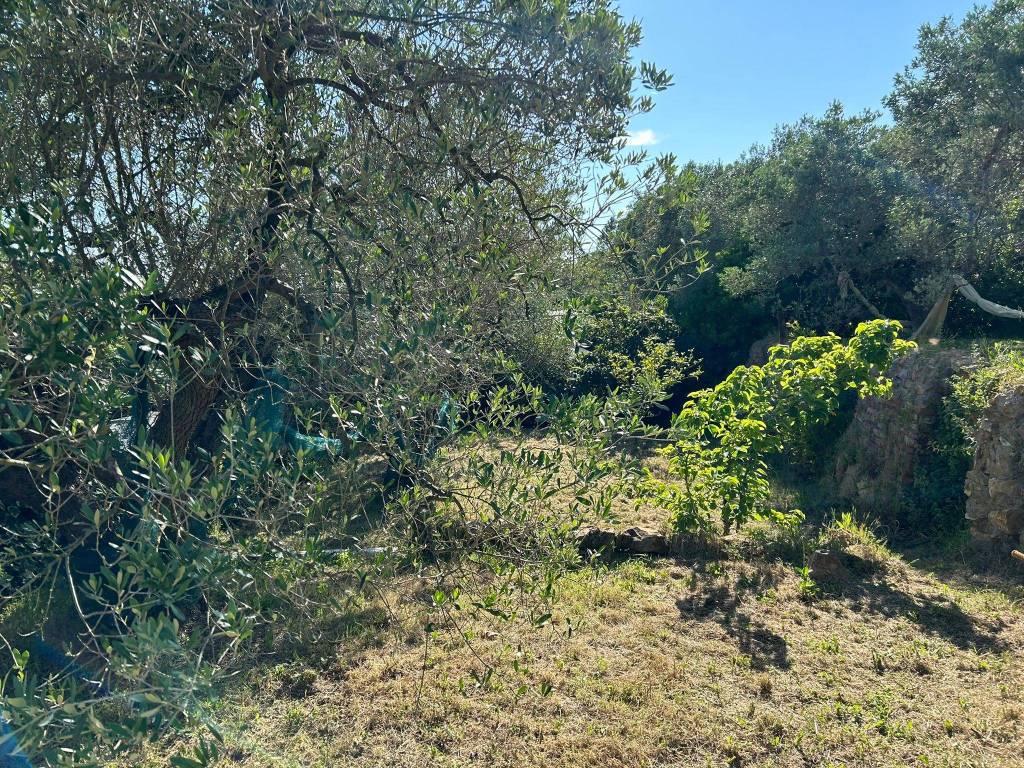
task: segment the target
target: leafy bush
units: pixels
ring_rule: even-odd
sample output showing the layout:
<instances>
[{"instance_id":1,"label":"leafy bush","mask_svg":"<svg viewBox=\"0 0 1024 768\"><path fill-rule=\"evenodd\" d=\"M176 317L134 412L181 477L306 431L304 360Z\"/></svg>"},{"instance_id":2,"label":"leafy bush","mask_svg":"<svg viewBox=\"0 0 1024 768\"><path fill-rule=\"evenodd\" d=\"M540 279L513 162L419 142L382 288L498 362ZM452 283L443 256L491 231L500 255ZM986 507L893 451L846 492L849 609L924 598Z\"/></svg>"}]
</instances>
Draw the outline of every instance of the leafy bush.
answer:
<instances>
[{"instance_id":1,"label":"leafy bush","mask_svg":"<svg viewBox=\"0 0 1024 768\"><path fill-rule=\"evenodd\" d=\"M751 344L777 328L777 322L764 302L746 292L738 296L726 290L727 273L750 259L749 249L739 245L733 250L716 254L713 262L715 269L670 297L668 311L680 328L679 342L683 349L691 349L701 361L702 379L710 383L721 381L735 367L746 363Z\"/></svg>"},{"instance_id":2,"label":"leafy bush","mask_svg":"<svg viewBox=\"0 0 1024 768\"><path fill-rule=\"evenodd\" d=\"M3 127L0 186L9 205L54 198L60 211L1 213L0 292L0 644L11 652L0 690L0 721L36 763L83 765L182 722L206 721L208 694L252 642L276 653L316 632L322 621L381 573L435 581L442 597L419 607L444 616L466 563L501 572L493 588L511 599L524 591L512 574L524 561L540 567L556 554L565 525L551 513L549 456L525 447L524 422L544 424L560 447L565 433L597 458L578 456L576 479L555 486L581 500L612 459L615 441L638 426L632 402L656 393L670 361L665 348L651 347L647 366L614 358L628 397L545 403L515 373L502 340L531 309L563 301L552 285L592 222L582 208L583 169L608 164L600 198L625 191L625 172L643 159L617 150L630 119L654 105L633 86L661 91L671 79L651 64L629 64L641 30L600 1L517 3L455 0L407 7L377 0L357 13L332 3L81 3L58 15L39 2L6 6L0 35L4 56ZM458 455L473 439L498 456L468 473L482 484L467 504ZM542 338L561 349L543 322L521 339Z\"/></svg>"},{"instance_id":3,"label":"leafy bush","mask_svg":"<svg viewBox=\"0 0 1024 768\"><path fill-rule=\"evenodd\" d=\"M973 457L976 446L975 437L983 415L993 396L1006 386L1024 381L1024 352L1016 345L1003 343L994 345L988 352L988 361L985 365L967 370L954 378L950 394L944 400L938 433L934 445L937 452L953 461L968 460Z\"/></svg>"},{"instance_id":4,"label":"leafy bush","mask_svg":"<svg viewBox=\"0 0 1024 768\"><path fill-rule=\"evenodd\" d=\"M696 372L696 365L691 357L678 351L674 342L678 329L667 313L667 302L663 296L652 300L638 300L631 302L619 298L591 299L568 310L566 326L579 348L572 370L572 378L577 394L601 393L619 388L635 400L655 404L667 398L676 384Z\"/></svg>"},{"instance_id":5,"label":"leafy bush","mask_svg":"<svg viewBox=\"0 0 1024 768\"><path fill-rule=\"evenodd\" d=\"M0 354L5 362L0 385L0 485L3 489L1 612L22 625L0 629L16 657L13 672L0 687L5 718L11 723L21 748L49 765L69 760L87 762L98 745L126 744L149 736L162 725L207 717L204 708L217 667L223 667L279 610L304 603L299 577L315 580L311 561L298 561L287 579L278 566L288 536L297 540L323 492L323 473L311 462L283 462L275 440L246 415L244 401L227 410L217 459L200 466L187 459L175 460L170 449L146 441L149 421L136 417L144 380L174 390L187 370L169 328L150 317L139 298L153 287L115 265L84 271L62 257L59 221L23 208L4 222L0 246L11 289L0 295ZM212 350L193 349L191 370L202 370ZM140 362L149 358L145 377Z\"/></svg>"},{"instance_id":6,"label":"leafy bush","mask_svg":"<svg viewBox=\"0 0 1024 768\"><path fill-rule=\"evenodd\" d=\"M218 350L198 345L186 350L174 343L174 330L152 316L143 298L153 286L114 265L89 271L62 257L60 215L22 209L6 219L0 235L0 267L10 279L0 297L0 482L0 636L13 658L0 685L3 722L12 729L19 748L44 764L88 764L108 750L130 746L166 727L201 722L217 733L209 709L219 679L234 669L255 642L274 652L317 633L323 615L346 611L346 602L385 574L405 569L432 580L443 595L457 593L469 568L493 571L480 604L503 617L551 599L554 565L571 557L563 541L584 513L598 516L610 503L602 481L615 468L621 440L645 431L635 395L551 400L515 374L481 398L478 391L438 393L430 376L366 365L373 377L357 371L314 411L274 412L271 401L292 399L288 391L269 392L288 377L266 370L264 362L240 360L238 370L218 368ZM152 421L141 407L151 394L165 400L192 377L224 376L226 394L207 447L180 454L152 440ZM646 393L653 373L628 361L617 362L633 388ZM431 354L427 329L405 326L421 336L398 348L408 358ZM277 357L299 385L305 371L300 350ZM455 623L449 601L424 606L439 627ZM348 520L373 514L384 502L372 530L353 530ZM334 424L334 437L303 434L317 424ZM526 419L545 427L541 436L524 433ZM205 759L216 755L215 739L199 748ZM304 383L297 394L316 395L317 385ZM331 347L317 349L322 365ZM360 384L359 398L343 396Z\"/></svg>"},{"instance_id":7,"label":"leafy bush","mask_svg":"<svg viewBox=\"0 0 1024 768\"><path fill-rule=\"evenodd\" d=\"M765 507L770 495L767 459L805 443L814 430L835 415L842 393L851 390L861 395L883 395L892 384L882 375L894 358L913 347L898 337L902 326L893 321L874 321L859 325L855 334L845 345L836 335L797 338L790 345L773 348L765 366L738 367L726 380L714 388L697 392L673 421L671 429L675 442L662 450L669 460L669 470L681 485L668 484L649 476L646 485L654 500L670 510L674 529L682 531L711 527L711 513L718 511L726 533L753 518L767 516L785 521L785 515Z\"/></svg>"},{"instance_id":8,"label":"leafy bush","mask_svg":"<svg viewBox=\"0 0 1024 768\"><path fill-rule=\"evenodd\" d=\"M535 303L528 312L524 312L504 329L501 345L506 354L528 381L539 386L549 393L565 395L573 390L574 366L576 359L573 340L567 331L565 321L566 314L563 304L553 301Z\"/></svg>"}]
</instances>

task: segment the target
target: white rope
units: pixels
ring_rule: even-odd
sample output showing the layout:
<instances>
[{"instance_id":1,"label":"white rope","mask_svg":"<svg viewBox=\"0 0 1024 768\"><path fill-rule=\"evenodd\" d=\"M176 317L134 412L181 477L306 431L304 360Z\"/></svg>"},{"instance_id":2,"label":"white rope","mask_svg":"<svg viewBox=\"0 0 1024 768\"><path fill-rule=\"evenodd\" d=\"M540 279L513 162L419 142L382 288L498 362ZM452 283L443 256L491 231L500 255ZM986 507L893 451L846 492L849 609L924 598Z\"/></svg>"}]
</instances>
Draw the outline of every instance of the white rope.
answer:
<instances>
[{"instance_id":1,"label":"white rope","mask_svg":"<svg viewBox=\"0 0 1024 768\"><path fill-rule=\"evenodd\" d=\"M954 285L959 293L984 311L998 317L1012 319L1024 319L1024 311L1007 307L982 298L975 288L962 277L954 276Z\"/></svg>"},{"instance_id":2,"label":"white rope","mask_svg":"<svg viewBox=\"0 0 1024 768\"><path fill-rule=\"evenodd\" d=\"M953 290L958 292L985 312L1001 318L1024 320L1024 311L1004 306L983 298L972 285L961 276L955 274L952 279L952 287L942 294L925 319L911 338L915 341L925 338L936 340L940 337L945 320Z\"/></svg>"}]
</instances>

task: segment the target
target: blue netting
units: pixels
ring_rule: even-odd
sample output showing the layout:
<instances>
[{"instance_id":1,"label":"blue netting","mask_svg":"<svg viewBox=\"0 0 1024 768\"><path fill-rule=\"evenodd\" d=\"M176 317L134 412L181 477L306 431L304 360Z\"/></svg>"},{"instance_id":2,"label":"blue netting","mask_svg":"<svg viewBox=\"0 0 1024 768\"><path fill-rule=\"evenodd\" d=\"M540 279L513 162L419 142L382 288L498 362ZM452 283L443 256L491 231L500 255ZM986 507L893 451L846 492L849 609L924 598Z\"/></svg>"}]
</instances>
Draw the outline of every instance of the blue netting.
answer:
<instances>
[{"instance_id":1,"label":"blue netting","mask_svg":"<svg viewBox=\"0 0 1024 768\"><path fill-rule=\"evenodd\" d=\"M316 458L332 458L343 454L345 445L343 440L304 434L288 423L286 418L287 412L286 398L290 390L290 381L278 371L271 369L264 372L262 383L249 392L246 399L250 414L256 421L258 427L273 436L294 451L303 451L306 455ZM141 427L147 423L149 412L148 392L143 388L133 400L130 416L112 420L110 425L124 451L128 452L136 443ZM352 439L358 439L358 434L351 434Z\"/></svg>"},{"instance_id":2,"label":"blue netting","mask_svg":"<svg viewBox=\"0 0 1024 768\"><path fill-rule=\"evenodd\" d=\"M281 440L294 451L301 451L316 458L331 458L341 455L344 450L344 444L341 440L303 434L286 422L286 398L291 386L287 377L272 369L264 373L263 383L249 392L247 399L251 415L261 429Z\"/></svg>"},{"instance_id":3,"label":"blue netting","mask_svg":"<svg viewBox=\"0 0 1024 768\"><path fill-rule=\"evenodd\" d=\"M37 657L59 675L66 674L70 675L86 686L92 689L99 695L105 696L110 694L108 687L100 680L95 679L95 675L65 653L40 639L36 638L33 643L33 651Z\"/></svg>"},{"instance_id":4,"label":"blue netting","mask_svg":"<svg viewBox=\"0 0 1024 768\"><path fill-rule=\"evenodd\" d=\"M32 768L31 764L26 756L19 747L16 735L6 718L0 713L0 768Z\"/></svg>"}]
</instances>

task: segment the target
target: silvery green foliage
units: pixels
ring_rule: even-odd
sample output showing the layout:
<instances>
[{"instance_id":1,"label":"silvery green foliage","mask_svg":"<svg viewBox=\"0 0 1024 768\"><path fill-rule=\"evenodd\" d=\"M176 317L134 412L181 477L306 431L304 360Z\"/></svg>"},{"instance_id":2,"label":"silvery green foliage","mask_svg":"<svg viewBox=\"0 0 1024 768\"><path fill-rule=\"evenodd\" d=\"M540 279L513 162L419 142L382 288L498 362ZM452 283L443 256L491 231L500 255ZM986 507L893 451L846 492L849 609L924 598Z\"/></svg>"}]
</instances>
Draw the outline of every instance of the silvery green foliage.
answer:
<instances>
[{"instance_id":1,"label":"silvery green foliage","mask_svg":"<svg viewBox=\"0 0 1024 768\"><path fill-rule=\"evenodd\" d=\"M543 486L552 459L527 448L521 431L498 454L494 470L471 467L491 516L482 527L459 508L460 477L448 457L484 425L535 422L584 446L568 460L577 480L561 489L584 500L616 454L613 443L638 425L628 403L538 404L499 342L546 290L563 254L587 229L579 170L601 160L617 165L615 146L631 115L652 105L633 93L634 80L658 90L669 78L652 66L628 64L640 32L600 0L512 3L498 0L338 3L73 3L60 8L25 0L3 9L0 188L17 209L5 217L0 289L2 543L5 553L0 612L13 661L3 683L3 711L25 751L41 764L83 763L176 724L207 720L208 695L254 643L272 652L316 634L319 621L383 574L412 571L438 579L451 595L463 557L479 557L507 568L559 553L558 533L567 529ZM272 378L284 382L279 418L268 419L255 392ZM385 545L364 541L348 522L373 518ZM295 433L342 449L324 457L296 447ZM212 760L211 747L180 763Z\"/></svg>"}]
</instances>

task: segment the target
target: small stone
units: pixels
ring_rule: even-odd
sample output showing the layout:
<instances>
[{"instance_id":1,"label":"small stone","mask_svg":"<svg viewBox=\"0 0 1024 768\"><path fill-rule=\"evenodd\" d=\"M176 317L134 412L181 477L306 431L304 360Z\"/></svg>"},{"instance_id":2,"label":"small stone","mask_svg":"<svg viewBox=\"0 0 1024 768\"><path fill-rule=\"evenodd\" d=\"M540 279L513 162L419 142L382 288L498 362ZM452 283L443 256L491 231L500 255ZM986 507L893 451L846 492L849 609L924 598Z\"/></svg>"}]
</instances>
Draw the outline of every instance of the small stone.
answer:
<instances>
[{"instance_id":1,"label":"small stone","mask_svg":"<svg viewBox=\"0 0 1024 768\"><path fill-rule=\"evenodd\" d=\"M815 581L826 581L836 583L843 583L849 581L851 576L848 569L836 553L825 550L819 550L812 554L809 562L810 574Z\"/></svg>"},{"instance_id":2,"label":"small stone","mask_svg":"<svg viewBox=\"0 0 1024 768\"><path fill-rule=\"evenodd\" d=\"M603 551L610 548L614 545L616 538L615 532L609 530L601 529L595 526L588 526L582 528L575 532L574 537L577 548L581 554Z\"/></svg>"},{"instance_id":3,"label":"small stone","mask_svg":"<svg viewBox=\"0 0 1024 768\"><path fill-rule=\"evenodd\" d=\"M617 547L636 554L665 555L669 554L671 550L671 543L667 536L638 527L632 527L617 536Z\"/></svg>"},{"instance_id":4,"label":"small stone","mask_svg":"<svg viewBox=\"0 0 1024 768\"><path fill-rule=\"evenodd\" d=\"M578 530L574 535L577 548L582 555L586 555L599 552L663 556L671 554L673 550L671 538L663 534L637 527L630 528L620 533L613 530L599 528L595 526L588 526Z\"/></svg>"}]
</instances>

